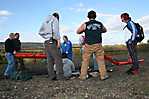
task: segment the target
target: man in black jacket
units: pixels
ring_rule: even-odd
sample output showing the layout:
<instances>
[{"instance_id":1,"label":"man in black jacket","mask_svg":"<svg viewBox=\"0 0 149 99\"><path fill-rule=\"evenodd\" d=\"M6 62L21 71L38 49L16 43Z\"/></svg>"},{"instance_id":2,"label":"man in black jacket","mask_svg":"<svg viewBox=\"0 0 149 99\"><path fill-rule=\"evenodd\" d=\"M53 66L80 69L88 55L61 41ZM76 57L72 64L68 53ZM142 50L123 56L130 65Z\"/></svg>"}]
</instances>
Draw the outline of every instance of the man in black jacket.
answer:
<instances>
[{"instance_id":1,"label":"man in black jacket","mask_svg":"<svg viewBox=\"0 0 149 99\"><path fill-rule=\"evenodd\" d=\"M14 54L16 51L15 52L14 38L14 33L10 33L9 36L9 37L5 42L5 53L6 51L5 56L6 57L8 64L6 70L5 69L4 75L7 79L8 78L12 75L15 70L15 63Z\"/></svg>"}]
</instances>

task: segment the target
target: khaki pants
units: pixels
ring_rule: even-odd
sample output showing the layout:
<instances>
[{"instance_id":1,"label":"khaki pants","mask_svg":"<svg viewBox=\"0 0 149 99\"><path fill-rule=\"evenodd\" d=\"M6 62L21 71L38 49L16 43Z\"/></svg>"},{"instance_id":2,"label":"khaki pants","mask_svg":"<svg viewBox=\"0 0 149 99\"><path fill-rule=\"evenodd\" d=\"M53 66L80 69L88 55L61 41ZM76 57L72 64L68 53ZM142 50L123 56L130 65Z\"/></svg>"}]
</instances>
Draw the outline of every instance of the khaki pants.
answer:
<instances>
[{"instance_id":1,"label":"khaki pants","mask_svg":"<svg viewBox=\"0 0 149 99\"><path fill-rule=\"evenodd\" d=\"M102 79L104 79L107 74L104 60L104 51L101 44L95 44L91 45L85 44L84 50L83 53L83 59L81 69L80 79L85 79L87 74L88 68L90 57L94 52L95 54L97 63L99 67L100 77Z\"/></svg>"}]
</instances>

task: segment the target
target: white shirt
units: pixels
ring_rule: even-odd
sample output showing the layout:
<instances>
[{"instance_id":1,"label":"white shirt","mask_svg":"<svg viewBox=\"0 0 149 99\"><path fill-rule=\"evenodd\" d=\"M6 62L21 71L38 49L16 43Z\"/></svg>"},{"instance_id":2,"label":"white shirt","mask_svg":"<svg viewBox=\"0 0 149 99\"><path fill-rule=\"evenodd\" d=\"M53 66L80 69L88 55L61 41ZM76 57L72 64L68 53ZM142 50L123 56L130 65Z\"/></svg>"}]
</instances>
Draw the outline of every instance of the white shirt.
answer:
<instances>
[{"instance_id":1,"label":"white shirt","mask_svg":"<svg viewBox=\"0 0 149 99\"><path fill-rule=\"evenodd\" d=\"M52 15L50 15L50 17L49 15L43 23L39 31L39 35L43 37L44 39L49 40L50 38L51 37L52 37L57 40L60 39L59 26L59 22L57 18ZM53 35L52 33L53 31Z\"/></svg>"}]
</instances>

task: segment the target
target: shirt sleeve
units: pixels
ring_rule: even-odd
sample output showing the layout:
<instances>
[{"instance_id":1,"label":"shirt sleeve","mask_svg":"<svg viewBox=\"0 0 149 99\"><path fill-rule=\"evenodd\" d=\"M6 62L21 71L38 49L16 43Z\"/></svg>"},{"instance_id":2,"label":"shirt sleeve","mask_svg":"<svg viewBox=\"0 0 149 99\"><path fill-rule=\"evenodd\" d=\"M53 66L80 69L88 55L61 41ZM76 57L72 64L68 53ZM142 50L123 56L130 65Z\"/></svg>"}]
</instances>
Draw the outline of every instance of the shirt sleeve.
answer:
<instances>
[{"instance_id":1,"label":"shirt sleeve","mask_svg":"<svg viewBox=\"0 0 149 99\"><path fill-rule=\"evenodd\" d=\"M136 27L132 21L131 20L128 24L128 25L132 31L132 33L131 40L134 41L137 33L137 31Z\"/></svg>"},{"instance_id":2,"label":"shirt sleeve","mask_svg":"<svg viewBox=\"0 0 149 99\"><path fill-rule=\"evenodd\" d=\"M59 26L59 20L58 22L57 18L53 18L53 28L52 28L55 35L56 39L60 39Z\"/></svg>"},{"instance_id":3,"label":"shirt sleeve","mask_svg":"<svg viewBox=\"0 0 149 99\"><path fill-rule=\"evenodd\" d=\"M53 17L52 16L48 16L44 21L42 24L42 25L39 31L39 35L45 39L49 39L51 36L51 22L53 21Z\"/></svg>"},{"instance_id":4,"label":"shirt sleeve","mask_svg":"<svg viewBox=\"0 0 149 99\"><path fill-rule=\"evenodd\" d=\"M72 46L71 42L69 41L67 41L66 44L66 54L68 54L69 53Z\"/></svg>"}]
</instances>

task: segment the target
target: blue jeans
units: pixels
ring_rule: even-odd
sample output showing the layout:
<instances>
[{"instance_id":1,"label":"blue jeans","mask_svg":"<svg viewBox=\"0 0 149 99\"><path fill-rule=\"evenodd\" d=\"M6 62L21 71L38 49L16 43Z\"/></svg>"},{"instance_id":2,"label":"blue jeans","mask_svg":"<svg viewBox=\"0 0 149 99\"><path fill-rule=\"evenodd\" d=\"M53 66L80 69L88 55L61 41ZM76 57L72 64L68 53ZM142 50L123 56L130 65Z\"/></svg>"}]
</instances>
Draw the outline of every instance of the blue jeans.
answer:
<instances>
[{"instance_id":1,"label":"blue jeans","mask_svg":"<svg viewBox=\"0 0 149 99\"><path fill-rule=\"evenodd\" d=\"M94 53L93 53L92 57L93 61L93 70L98 70L99 66L98 68L98 65L96 61L96 57Z\"/></svg>"},{"instance_id":2,"label":"blue jeans","mask_svg":"<svg viewBox=\"0 0 149 99\"><path fill-rule=\"evenodd\" d=\"M15 70L15 64L14 55L13 54L8 52L7 54L6 52L6 56L5 56L7 60L8 64L4 73L4 75L10 77L13 73Z\"/></svg>"},{"instance_id":3,"label":"blue jeans","mask_svg":"<svg viewBox=\"0 0 149 99\"><path fill-rule=\"evenodd\" d=\"M132 68L134 69L138 69L139 67L139 65L137 53L137 41L132 42L131 40L128 40L126 43L128 50L130 56L132 60L132 65L133 63Z\"/></svg>"}]
</instances>

